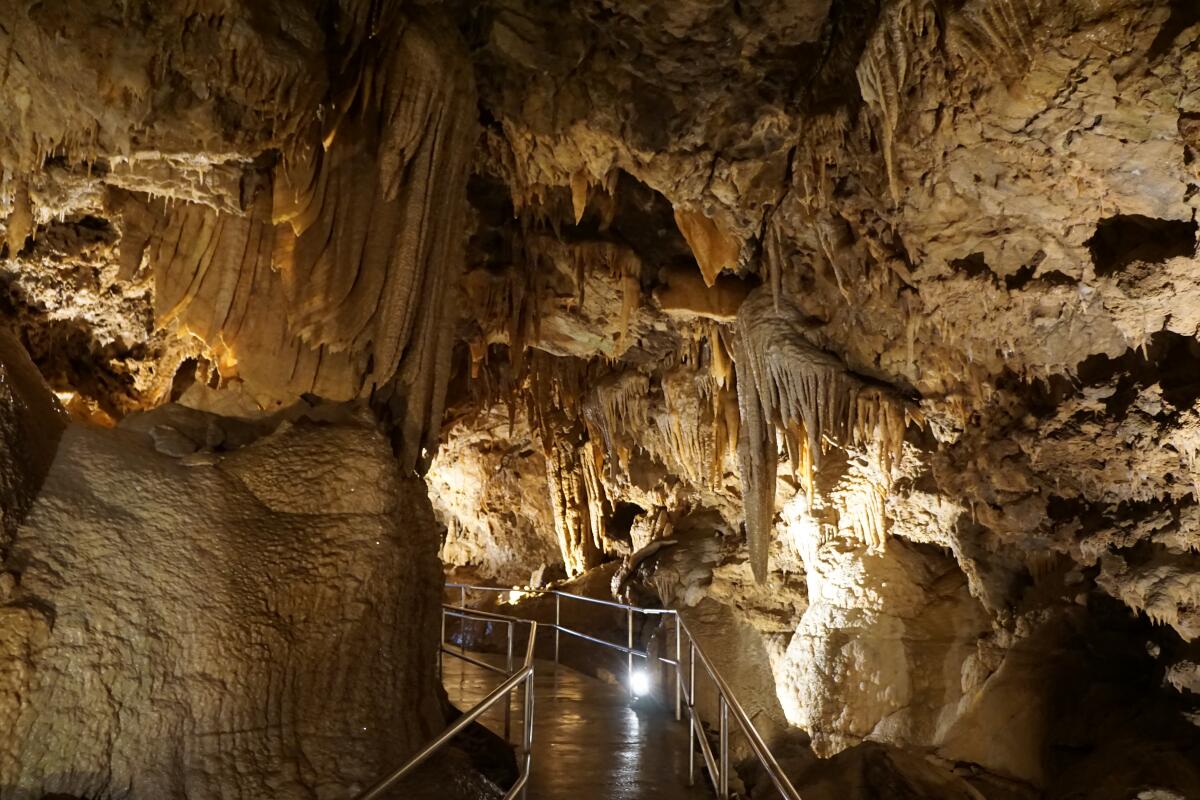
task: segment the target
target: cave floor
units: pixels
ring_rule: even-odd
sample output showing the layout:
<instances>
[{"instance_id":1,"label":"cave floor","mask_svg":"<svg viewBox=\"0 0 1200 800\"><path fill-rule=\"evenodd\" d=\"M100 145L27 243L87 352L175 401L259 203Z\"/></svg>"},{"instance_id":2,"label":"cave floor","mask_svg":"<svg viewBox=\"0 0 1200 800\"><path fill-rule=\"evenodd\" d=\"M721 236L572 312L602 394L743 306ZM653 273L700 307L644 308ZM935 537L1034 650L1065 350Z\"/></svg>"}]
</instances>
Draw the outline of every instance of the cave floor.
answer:
<instances>
[{"instance_id":1,"label":"cave floor","mask_svg":"<svg viewBox=\"0 0 1200 800\"><path fill-rule=\"evenodd\" d=\"M594 679L550 661L537 661L535 668L535 694L533 760L528 789L528 800L570 800L654 798L711 798L699 754L696 763L696 787L687 787L687 730L685 722L676 722L672 714L658 707L631 708L624 688ZM470 708L499 683L498 676L451 656L445 656L443 680L451 702L461 709ZM497 706L480 720L492 731L503 736L503 706ZM511 719L512 740L520 737L523 706L519 695L514 698Z\"/></svg>"}]
</instances>

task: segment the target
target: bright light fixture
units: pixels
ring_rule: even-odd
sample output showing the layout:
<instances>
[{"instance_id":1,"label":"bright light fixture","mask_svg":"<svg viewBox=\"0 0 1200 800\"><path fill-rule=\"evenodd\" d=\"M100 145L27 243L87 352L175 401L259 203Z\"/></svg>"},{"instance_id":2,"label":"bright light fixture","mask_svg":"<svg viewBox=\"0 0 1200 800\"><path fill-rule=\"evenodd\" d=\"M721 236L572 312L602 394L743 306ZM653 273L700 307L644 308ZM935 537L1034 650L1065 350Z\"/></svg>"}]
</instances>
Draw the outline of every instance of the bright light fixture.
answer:
<instances>
[{"instance_id":1,"label":"bright light fixture","mask_svg":"<svg viewBox=\"0 0 1200 800\"><path fill-rule=\"evenodd\" d=\"M643 696L648 694L651 688L650 677L646 671L642 670L633 670L630 675L630 689L635 696Z\"/></svg>"}]
</instances>

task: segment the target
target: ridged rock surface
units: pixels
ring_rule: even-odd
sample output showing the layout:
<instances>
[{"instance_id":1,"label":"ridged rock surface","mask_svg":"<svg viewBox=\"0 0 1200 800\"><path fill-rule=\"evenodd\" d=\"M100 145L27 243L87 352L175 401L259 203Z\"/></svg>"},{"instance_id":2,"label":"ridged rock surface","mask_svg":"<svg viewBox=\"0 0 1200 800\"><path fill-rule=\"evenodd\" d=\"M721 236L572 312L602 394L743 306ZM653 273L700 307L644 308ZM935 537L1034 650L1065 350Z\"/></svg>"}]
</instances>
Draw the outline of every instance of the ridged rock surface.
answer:
<instances>
[{"instance_id":1,"label":"ridged rock surface","mask_svg":"<svg viewBox=\"0 0 1200 800\"><path fill-rule=\"evenodd\" d=\"M157 452L150 436L125 429L68 428L39 498L16 539L6 565L18 578L11 595L0 601L0 712L8 729L0 750L0 798L50 795L156 797L347 797L396 765L444 724L435 692L439 592L436 531L421 482L401 479L385 440L368 419L327 423L300 419L228 454L177 458ZM222 418L200 419L214 427Z\"/></svg>"}]
</instances>

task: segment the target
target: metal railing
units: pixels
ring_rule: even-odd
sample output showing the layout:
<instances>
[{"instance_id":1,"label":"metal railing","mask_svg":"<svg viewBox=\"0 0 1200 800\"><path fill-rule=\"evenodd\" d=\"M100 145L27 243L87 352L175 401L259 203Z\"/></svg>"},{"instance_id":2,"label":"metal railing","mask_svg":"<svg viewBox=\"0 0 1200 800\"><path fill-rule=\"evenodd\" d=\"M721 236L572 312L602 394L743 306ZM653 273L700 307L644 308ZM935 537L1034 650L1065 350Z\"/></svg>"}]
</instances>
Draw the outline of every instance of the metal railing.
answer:
<instances>
[{"instance_id":1,"label":"metal railing","mask_svg":"<svg viewBox=\"0 0 1200 800\"><path fill-rule=\"evenodd\" d=\"M730 715L741 730L754 754L781 796L788 800L800 800L800 795L785 774L767 745L723 678L676 610L644 608L555 590L521 589L520 593L555 596L555 622L550 626L555 632L555 662L559 661L559 634L563 633L627 654L628 685L633 692L633 658L638 657L648 661L652 658L647 651L634 648L634 614L674 618L674 659L657 657L657 661L674 667L675 720L681 720L683 707L687 709L689 726L689 786L694 783L697 744L718 800L728 800L730 771ZM627 637L624 645L588 635L562 625L562 599L625 610ZM698 661L716 690L718 698L718 750L714 753L696 709L696 665ZM446 588L460 590L460 608L466 608L467 591L510 594L511 589L460 584L446 584ZM687 689L684 688L682 649L685 637L689 651Z\"/></svg>"},{"instance_id":2,"label":"metal railing","mask_svg":"<svg viewBox=\"0 0 1200 800\"><path fill-rule=\"evenodd\" d=\"M439 649L439 674L442 668L442 654L449 654L487 670L508 676L501 684L471 709L463 714L428 744L401 766L358 795L354 800L376 800L419 767L430 757L502 699L505 701L504 718L505 741L510 738L512 695L523 682L524 686L524 716L518 778L504 796L504 800L524 795L532 761L533 709L534 703L533 659L538 629L538 622L488 612L466 609L464 603L462 607L442 605L441 641ZM464 626L469 621L499 622L507 625L507 657L506 670L467 655L464 647L460 653L449 649L445 645L446 620L448 616L461 619ZM529 625L529 634L522 666L517 671L513 670L514 625Z\"/></svg>"}]
</instances>

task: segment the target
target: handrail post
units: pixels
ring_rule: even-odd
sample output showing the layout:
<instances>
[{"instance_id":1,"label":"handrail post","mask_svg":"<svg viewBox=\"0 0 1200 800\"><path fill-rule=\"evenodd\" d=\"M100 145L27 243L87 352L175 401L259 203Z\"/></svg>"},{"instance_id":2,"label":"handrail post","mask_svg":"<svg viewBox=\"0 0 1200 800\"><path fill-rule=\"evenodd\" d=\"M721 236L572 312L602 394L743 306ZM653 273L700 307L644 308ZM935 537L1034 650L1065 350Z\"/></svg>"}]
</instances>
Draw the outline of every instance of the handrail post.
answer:
<instances>
[{"instance_id":1,"label":"handrail post","mask_svg":"<svg viewBox=\"0 0 1200 800\"><path fill-rule=\"evenodd\" d=\"M460 620L460 653L466 654L466 630L467 620L465 617ZM461 597L460 607L466 609L466 586L460 587Z\"/></svg>"},{"instance_id":2,"label":"handrail post","mask_svg":"<svg viewBox=\"0 0 1200 800\"><path fill-rule=\"evenodd\" d=\"M523 752L527 771L528 772L531 759L533 728L534 694L534 674L532 670L526 678L524 703L525 707L523 725ZM522 800L527 799L527 783L521 793Z\"/></svg>"},{"instance_id":3,"label":"handrail post","mask_svg":"<svg viewBox=\"0 0 1200 800\"><path fill-rule=\"evenodd\" d=\"M444 676L444 667L443 648L445 644L446 636L446 619L445 608L441 608L441 631L437 653L437 673L440 679Z\"/></svg>"},{"instance_id":4,"label":"handrail post","mask_svg":"<svg viewBox=\"0 0 1200 800\"><path fill-rule=\"evenodd\" d=\"M559 664L559 645L560 627L561 619L560 615L561 605L561 596L556 592L555 597L555 663Z\"/></svg>"},{"instance_id":5,"label":"handrail post","mask_svg":"<svg viewBox=\"0 0 1200 800\"><path fill-rule=\"evenodd\" d=\"M633 611L630 607L627 611L627 639L629 652L627 654L627 677L630 695L634 696L633 681L633 652L632 654L634 640L633 635Z\"/></svg>"},{"instance_id":6,"label":"handrail post","mask_svg":"<svg viewBox=\"0 0 1200 800\"><path fill-rule=\"evenodd\" d=\"M681 650L681 620L677 611L675 617L675 659L676 663L675 678L675 717L676 721L681 721L681 691L682 673Z\"/></svg>"},{"instance_id":7,"label":"handrail post","mask_svg":"<svg viewBox=\"0 0 1200 800\"><path fill-rule=\"evenodd\" d=\"M689 759L688 786L694 786L696 719L695 721L695 642L689 637L689 690L688 695L689 717Z\"/></svg>"},{"instance_id":8,"label":"handrail post","mask_svg":"<svg viewBox=\"0 0 1200 800\"><path fill-rule=\"evenodd\" d=\"M724 694L720 692L720 744L719 779L720 785L718 793L719 800L727 800L729 796L728 782L729 758L729 737L728 714L728 705Z\"/></svg>"},{"instance_id":9,"label":"handrail post","mask_svg":"<svg viewBox=\"0 0 1200 800\"><path fill-rule=\"evenodd\" d=\"M507 647L506 670L510 676L513 672L513 623L510 619L507 624ZM511 741L511 723L512 695L508 694L505 699L504 728L504 736L505 742Z\"/></svg>"}]
</instances>

